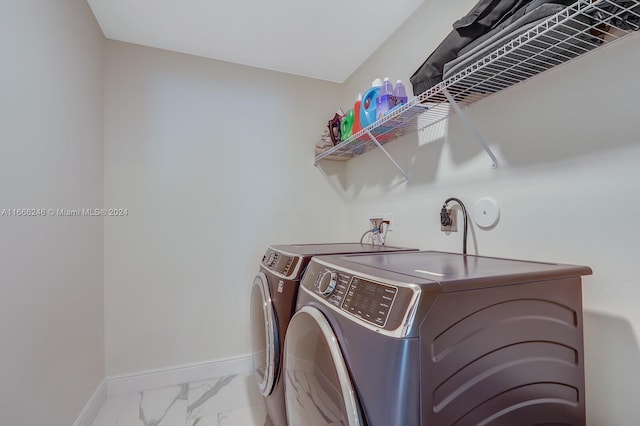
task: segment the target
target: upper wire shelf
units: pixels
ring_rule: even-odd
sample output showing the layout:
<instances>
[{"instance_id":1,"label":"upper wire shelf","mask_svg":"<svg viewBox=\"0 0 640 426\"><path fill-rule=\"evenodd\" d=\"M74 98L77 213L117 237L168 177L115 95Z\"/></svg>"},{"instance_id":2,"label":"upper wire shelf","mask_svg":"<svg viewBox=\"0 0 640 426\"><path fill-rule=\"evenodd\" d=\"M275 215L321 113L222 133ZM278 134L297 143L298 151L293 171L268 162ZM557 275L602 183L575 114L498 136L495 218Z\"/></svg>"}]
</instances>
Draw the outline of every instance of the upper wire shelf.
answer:
<instances>
[{"instance_id":1,"label":"upper wire shelf","mask_svg":"<svg viewBox=\"0 0 640 426\"><path fill-rule=\"evenodd\" d=\"M450 103L451 99L461 108L467 107L478 101L625 36L639 29L640 19L640 0L580 0L560 12L518 35L459 72L412 99L386 116L358 132L349 138L316 156L315 164L326 157L351 157L365 153L401 136L426 128L448 117L452 110Z\"/></svg>"}]
</instances>

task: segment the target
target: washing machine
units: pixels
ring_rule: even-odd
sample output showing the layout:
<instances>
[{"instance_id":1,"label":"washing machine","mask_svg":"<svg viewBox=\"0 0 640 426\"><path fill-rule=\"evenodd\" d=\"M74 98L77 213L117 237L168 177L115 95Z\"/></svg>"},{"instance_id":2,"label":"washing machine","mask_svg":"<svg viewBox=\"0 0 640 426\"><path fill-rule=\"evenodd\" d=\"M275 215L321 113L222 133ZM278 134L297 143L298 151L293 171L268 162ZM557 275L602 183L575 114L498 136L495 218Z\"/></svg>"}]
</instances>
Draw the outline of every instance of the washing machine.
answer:
<instances>
[{"instance_id":1,"label":"washing machine","mask_svg":"<svg viewBox=\"0 0 640 426\"><path fill-rule=\"evenodd\" d=\"M369 255L322 256L312 260L300 285L296 313L289 325L285 344L284 365L286 408L290 426L347 425L351 426L540 425L544 424L585 425L585 401L581 277L592 273L589 267L434 252L413 252Z\"/></svg>"},{"instance_id":2,"label":"washing machine","mask_svg":"<svg viewBox=\"0 0 640 426\"><path fill-rule=\"evenodd\" d=\"M385 253L407 251L418 251L414 249L355 243L336 243L334 244L313 244L279 245L270 246L262 259L259 272L254 279L252 286L250 308L251 340L255 374L260 392L264 396L268 414L272 423L277 426L286 426L286 420L283 382L280 378L285 333L294 311L299 283L311 258L316 255L348 253Z\"/></svg>"}]
</instances>

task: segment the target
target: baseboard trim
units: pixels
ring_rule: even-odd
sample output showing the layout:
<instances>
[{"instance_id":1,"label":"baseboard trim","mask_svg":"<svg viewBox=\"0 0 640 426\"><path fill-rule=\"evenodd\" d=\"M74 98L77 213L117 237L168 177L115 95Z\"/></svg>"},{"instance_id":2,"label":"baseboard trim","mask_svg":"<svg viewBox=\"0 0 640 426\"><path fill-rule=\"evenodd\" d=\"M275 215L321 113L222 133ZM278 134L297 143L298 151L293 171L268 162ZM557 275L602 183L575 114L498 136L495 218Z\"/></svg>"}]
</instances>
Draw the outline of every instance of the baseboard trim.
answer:
<instances>
[{"instance_id":1,"label":"baseboard trim","mask_svg":"<svg viewBox=\"0 0 640 426\"><path fill-rule=\"evenodd\" d=\"M107 391L106 380L102 380L84 407L76 420L73 424L73 426L91 426L98 413L98 412L107 398Z\"/></svg>"},{"instance_id":2,"label":"baseboard trim","mask_svg":"<svg viewBox=\"0 0 640 426\"><path fill-rule=\"evenodd\" d=\"M110 377L106 378L106 392L108 396L119 395L134 392L200 381L229 375L250 373L253 369L253 359L251 355L242 356L197 363L188 364L159 369L149 370Z\"/></svg>"}]
</instances>

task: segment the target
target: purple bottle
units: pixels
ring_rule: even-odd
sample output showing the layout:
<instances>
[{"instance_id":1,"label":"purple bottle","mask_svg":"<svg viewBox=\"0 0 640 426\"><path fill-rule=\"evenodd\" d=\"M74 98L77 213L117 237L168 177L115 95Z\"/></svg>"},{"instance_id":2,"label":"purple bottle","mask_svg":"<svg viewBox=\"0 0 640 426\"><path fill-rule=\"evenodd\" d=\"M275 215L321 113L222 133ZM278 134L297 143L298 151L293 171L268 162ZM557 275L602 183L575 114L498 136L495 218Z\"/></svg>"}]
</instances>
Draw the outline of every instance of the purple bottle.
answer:
<instances>
[{"instance_id":1,"label":"purple bottle","mask_svg":"<svg viewBox=\"0 0 640 426\"><path fill-rule=\"evenodd\" d=\"M391 102L391 98L393 95L393 85L388 77L385 77L378 96L376 101L377 109L377 119L383 118L386 113L392 108Z\"/></svg>"},{"instance_id":2,"label":"purple bottle","mask_svg":"<svg viewBox=\"0 0 640 426\"><path fill-rule=\"evenodd\" d=\"M403 84L401 80L397 80L397 82L393 91L393 103L392 107L402 105L407 103L408 99L406 92L405 86Z\"/></svg>"}]
</instances>

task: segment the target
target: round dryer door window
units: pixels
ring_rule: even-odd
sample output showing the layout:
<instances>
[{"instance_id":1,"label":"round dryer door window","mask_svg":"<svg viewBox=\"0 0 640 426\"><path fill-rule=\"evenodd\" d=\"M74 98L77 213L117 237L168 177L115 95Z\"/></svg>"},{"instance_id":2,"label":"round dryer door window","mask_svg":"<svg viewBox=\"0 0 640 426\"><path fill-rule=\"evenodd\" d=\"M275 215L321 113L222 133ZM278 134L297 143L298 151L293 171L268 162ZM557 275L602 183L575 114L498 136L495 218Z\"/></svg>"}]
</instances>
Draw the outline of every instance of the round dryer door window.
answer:
<instances>
[{"instance_id":1,"label":"round dryer door window","mask_svg":"<svg viewBox=\"0 0 640 426\"><path fill-rule=\"evenodd\" d=\"M287 420L290 426L323 425L332 425L359 426L364 425L354 389L343 357L333 330L323 314L316 308L305 306L294 315L287 330L284 365Z\"/></svg>"},{"instance_id":2,"label":"round dryer door window","mask_svg":"<svg viewBox=\"0 0 640 426\"><path fill-rule=\"evenodd\" d=\"M280 358L280 347L275 314L271 299L267 278L264 273L259 273L255 278L252 284L250 313L252 353L254 364L254 370L260 392L266 397L272 392L275 382L276 372L276 364Z\"/></svg>"}]
</instances>

